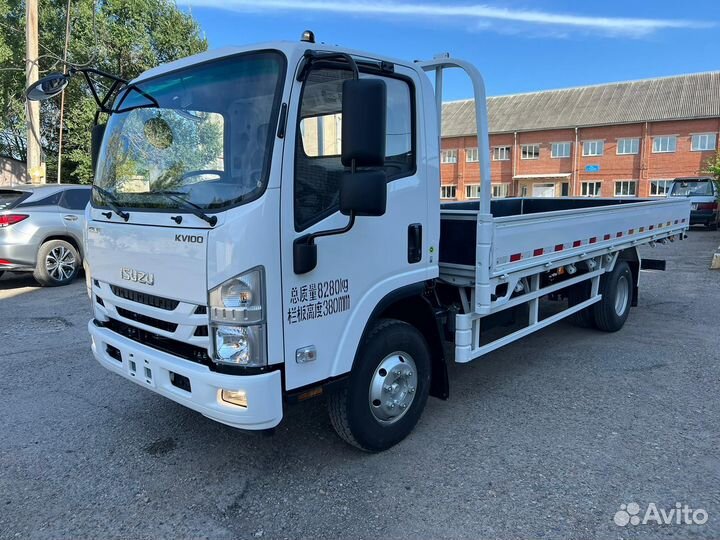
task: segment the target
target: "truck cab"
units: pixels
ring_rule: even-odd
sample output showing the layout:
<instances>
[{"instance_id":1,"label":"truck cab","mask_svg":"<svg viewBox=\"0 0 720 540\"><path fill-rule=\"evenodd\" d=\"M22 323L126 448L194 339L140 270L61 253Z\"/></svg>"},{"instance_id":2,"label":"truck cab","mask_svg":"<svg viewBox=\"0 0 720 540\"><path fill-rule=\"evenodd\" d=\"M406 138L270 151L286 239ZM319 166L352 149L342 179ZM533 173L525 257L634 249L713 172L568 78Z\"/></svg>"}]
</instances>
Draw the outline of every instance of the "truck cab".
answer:
<instances>
[{"instance_id":1,"label":"truck cab","mask_svg":"<svg viewBox=\"0 0 720 540\"><path fill-rule=\"evenodd\" d=\"M392 312L395 321L413 321L413 345L438 332L424 283L438 276L439 198L438 123L432 83L417 64L304 41L211 51L149 70L119 93L98 152L94 195L87 209L86 268L95 317L88 325L95 357L106 368L220 422L242 429L261 430L276 427L288 402L324 393L341 397L364 341L371 332L386 334L377 324ZM370 377L379 397L371 399L368 419L391 436L349 434L363 449L381 449L401 439L417 420L404 413L413 400L427 399L432 369L444 372L442 354L411 353L396 347Z\"/></svg>"}]
</instances>

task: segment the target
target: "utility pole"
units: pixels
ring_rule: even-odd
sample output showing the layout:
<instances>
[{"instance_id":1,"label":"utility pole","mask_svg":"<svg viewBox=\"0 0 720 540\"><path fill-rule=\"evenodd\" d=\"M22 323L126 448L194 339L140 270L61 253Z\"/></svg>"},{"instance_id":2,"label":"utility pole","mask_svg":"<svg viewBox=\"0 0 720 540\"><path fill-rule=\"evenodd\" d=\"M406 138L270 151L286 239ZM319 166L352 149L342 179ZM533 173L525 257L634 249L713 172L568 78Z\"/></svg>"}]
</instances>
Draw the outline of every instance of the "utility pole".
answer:
<instances>
[{"instance_id":1,"label":"utility pole","mask_svg":"<svg viewBox=\"0 0 720 540\"><path fill-rule=\"evenodd\" d=\"M40 135L40 125L39 102L26 100L27 120L27 170L32 182L37 183L44 182L44 174L41 168ZM26 0L26 88L38 80L38 0Z\"/></svg>"},{"instance_id":2,"label":"utility pole","mask_svg":"<svg viewBox=\"0 0 720 540\"><path fill-rule=\"evenodd\" d=\"M61 97L59 123L58 145L57 178L57 183L61 184L62 168L62 155L63 133L64 108L65 92L61 92ZM66 26L65 43L63 57L63 70L67 65L67 59L70 35L70 20L71 0L68 0L66 11Z\"/></svg>"}]
</instances>

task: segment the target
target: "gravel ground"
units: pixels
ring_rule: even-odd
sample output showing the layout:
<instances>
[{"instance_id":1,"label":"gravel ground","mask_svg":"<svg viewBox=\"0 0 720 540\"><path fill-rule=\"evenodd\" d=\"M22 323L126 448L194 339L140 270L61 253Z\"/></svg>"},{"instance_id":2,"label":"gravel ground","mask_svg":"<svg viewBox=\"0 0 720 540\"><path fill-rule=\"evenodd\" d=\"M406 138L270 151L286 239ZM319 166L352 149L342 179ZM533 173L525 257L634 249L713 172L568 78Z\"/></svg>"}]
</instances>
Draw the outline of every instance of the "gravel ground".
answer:
<instances>
[{"instance_id":1,"label":"gravel ground","mask_svg":"<svg viewBox=\"0 0 720 540\"><path fill-rule=\"evenodd\" d=\"M383 454L365 455L342 443L333 433L321 399L294 406L273 436L243 433L213 422L104 370L92 358L85 326L91 314L82 281L61 289L39 289L30 278L8 274L0 280L0 538L142 538L146 537L307 538L716 538L720 537L720 385L718 311L720 304L720 272L707 270L712 251L720 242L720 234L697 230L686 241L655 249L650 255L668 258L668 272L643 273L640 302L623 330L610 336L560 323L466 366L452 365L450 401L431 399L417 428L407 440ZM612 521L621 504L639 503L642 515L650 502L667 511L679 502L708 513L705 525L617 525Z\"/></svg>"}]
</instances>

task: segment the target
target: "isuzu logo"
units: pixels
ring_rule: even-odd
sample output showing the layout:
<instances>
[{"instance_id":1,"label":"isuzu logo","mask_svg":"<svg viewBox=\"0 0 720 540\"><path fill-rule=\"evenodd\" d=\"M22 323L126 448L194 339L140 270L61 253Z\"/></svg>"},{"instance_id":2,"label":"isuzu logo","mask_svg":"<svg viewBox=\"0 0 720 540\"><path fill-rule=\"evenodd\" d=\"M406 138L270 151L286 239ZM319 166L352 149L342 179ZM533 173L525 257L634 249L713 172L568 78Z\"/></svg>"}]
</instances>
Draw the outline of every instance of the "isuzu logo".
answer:
<instances>
[{"instance_id":1,"label":"isuzu logo","mask_svg":"<svg viewBox=\"0 0 720 540\"><path fill-rule=\"evenodd\" d=\"M204 241L204 237L199 235L175 234L175 241L178 242L191 243L202 244Z\"/></svg>"},{"instance_id":2,"label":"isuzu logo","mask_svg":"<svg viewBox=\"0 0 720 540\"><path fill-rule=\"evenodd\" d=\"M121 279L147 285L154 286L154 274L136 270L131 268L121 268Z\"/></svg>"}]
</instances>

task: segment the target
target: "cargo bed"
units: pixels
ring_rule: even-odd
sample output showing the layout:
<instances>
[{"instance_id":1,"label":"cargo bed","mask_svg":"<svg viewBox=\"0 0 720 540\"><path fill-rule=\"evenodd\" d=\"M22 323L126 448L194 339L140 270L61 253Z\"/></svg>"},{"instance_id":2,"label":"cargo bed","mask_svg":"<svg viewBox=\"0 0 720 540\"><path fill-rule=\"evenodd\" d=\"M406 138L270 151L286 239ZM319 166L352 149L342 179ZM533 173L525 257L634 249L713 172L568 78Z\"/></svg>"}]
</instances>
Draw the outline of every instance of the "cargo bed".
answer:
<instances>
[{"instance_id":1,"label":"cargo bed","mask_svg":"<svg viewBox=\"0 0 720 540\"><path fill-rule=\"evenodd\" d=\"M456 314L455 359L459 362L467 362L568 316L586 309L602 299L600 280L603 274L611 271L619 259L633 263L638 272L642 262L636 248L642 244L663 243L683 238L689 224L690 202L684 199L646 199L628 198L606 199L575 198L549 199L511 198L490 201L491 215L480 213L480 202L447 203L441 206L440 263L440 281L457 287L462 301L462 313ZM529 307L526 325L514 332L490 342L481 340L481 318L525 304ZM569 287L581 286L584 281L589 282L587 293L580 301L551 316L542 318L539 308L540 299L549 295L566 295ZM633 296L638 292L636 278Z\"/></svg>"},{"instance_id":2,"label":"cargo bed","mask_svg":"<svg viewBox=\"0 0 720 540\"><path fill-rule=\"evenodd\" d=\"M688 228L689 202L683 199L640 199L634 198L610 199L572 198L555 199L512 198L492 200L491 207L493 228L491 257L489 261L490 277L495 278L504 274L566 259L576 255L640 244L672 237ZM475 282L475 271L478 261L477 250L479 202L444 203L441 208L440 273L442 278L457 284L470 284Z\"/></svg>"}]
</instances>

